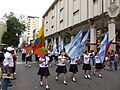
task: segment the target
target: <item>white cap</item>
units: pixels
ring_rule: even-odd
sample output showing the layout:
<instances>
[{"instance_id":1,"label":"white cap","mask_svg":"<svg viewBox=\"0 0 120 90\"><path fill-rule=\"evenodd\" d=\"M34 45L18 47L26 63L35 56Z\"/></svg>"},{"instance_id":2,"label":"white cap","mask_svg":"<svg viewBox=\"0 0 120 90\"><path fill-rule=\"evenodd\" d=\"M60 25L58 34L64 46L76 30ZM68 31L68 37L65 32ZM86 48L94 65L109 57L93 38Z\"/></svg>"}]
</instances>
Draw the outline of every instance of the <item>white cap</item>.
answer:
<instances>
[{"instance_id":1,"label":"white cap","mask_svg":"<svg viewBox=\"0 0 120 90\"><path fill-rule=\"evenodd\" d=\"M14 48L11 49L14 50Z\"/></svg>"},{"instance_id":2,"label":"white cap","mask_svg":"<svg viewBox=\"0 0 120 90\"><path fill-rule=\"evenodd\" d=\"M12 47L8 47L7 50L8 51L12 51L14 49Z\"/></svg>"},{"instance_id":3,"label":"white cap","mask_svg":"<svg viewBox=\"0 0 120 90\"><path fill-rule=\"evenodd\" d=\"M49 53L50 53L49 49L48 52Z\"/></svg>"}]
</instances>

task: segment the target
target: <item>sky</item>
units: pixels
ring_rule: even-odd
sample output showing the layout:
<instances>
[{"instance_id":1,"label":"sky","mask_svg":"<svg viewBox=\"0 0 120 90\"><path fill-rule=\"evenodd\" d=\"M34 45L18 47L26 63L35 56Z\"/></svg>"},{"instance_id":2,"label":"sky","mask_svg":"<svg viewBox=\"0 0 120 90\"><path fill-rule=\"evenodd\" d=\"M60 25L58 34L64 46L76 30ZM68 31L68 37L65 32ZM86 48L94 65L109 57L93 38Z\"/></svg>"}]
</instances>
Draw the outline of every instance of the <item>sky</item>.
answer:
<instances>
[{"instance_id":1,"label":"sky","mask_svg":"<svg viewBox=\"0 0 120 90\"><path fill-rule=\"evenodd\" d=\"M18 14L18 16L22 14L26 16L26 17L29 16L36 16L40 17L40 23L42 21L42 17L47 10L50 6L55 0L1 0L0 3L0 18L2 18L5 13L14 12L17 16Z\"/></svg>"}]
</instances>

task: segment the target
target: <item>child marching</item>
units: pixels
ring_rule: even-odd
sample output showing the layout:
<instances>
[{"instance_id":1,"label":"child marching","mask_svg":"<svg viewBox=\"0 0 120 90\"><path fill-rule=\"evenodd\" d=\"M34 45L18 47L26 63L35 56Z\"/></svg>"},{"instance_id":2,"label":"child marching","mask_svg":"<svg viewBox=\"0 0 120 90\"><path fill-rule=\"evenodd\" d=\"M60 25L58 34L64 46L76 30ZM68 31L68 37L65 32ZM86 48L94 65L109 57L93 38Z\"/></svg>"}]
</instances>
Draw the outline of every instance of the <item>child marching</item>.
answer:
<instances>
[{"instance_id":1,"label":"child marching","mask_svg":"<svg viewBox=\"0 0 120 90\"><path fill-rule=\"evenodd\" d=\"M58 65L56 71L57 72L56 81L58 81L58 77L62 72L64 75L64 79L63 83L66 85L67 85L66 78L67 69L66 68L66 63L67 57L66 59L64 50L62 50L59 57L58 58Z\"/></svg>"},{"instance_id":2,"label":"child marching","mask_svg":"<svg viewBox=\"0 0 120 90\"><path fill-rule=\"evenodd\" d=\"M70 74L73 82L76 82L75 75L78 71L77 62L79 61L77 57L75 55L74 59L71 59L70 62L70 66L69 70L71 73Z\"/></svg>"},{"instance_id":3,"label":"child marching","mask_svg":"<svg viewBox=\"0 0 120 90\"><path fill-rule=\"evenodd\" d=\"M43 86L43 76L45 78L45 82L46 90L49 90L50 88L48 85L48 76L50 76L50 74L48 66L50 63L50 59L48 55L48 51L46 51L46 53L44 57L44 59L39 58L41 59L39 59L39 63L40 69L39 67L38 75L40 75L40 85Z\"/></svg>"},{"instance_id":4,"label":"child marching","mask_svg":"<svg viewBox=\"0 0 120 90\"><path fill-rule=\"evenodd\" d=\"M87 79L91 79L90 72L91 74L91 70L90 59L89 60L90 56L88 55L88 51L85 51L84 58L83 70L85 71L84 74L84 78Z\"/></svg>"},{"instance_id":5,"label":"child marching","mask_svg":"<svg viewBox=\"0 0 120 90\"><path fill-rule=\"evenodd\" d=\"M98 57L97 53L95 57L95 69L97 70L93 71L94 76L96 73L97 71L98 73L98 77L102 78L102 75L100 74L101 68L102 70L103 65Z\"/></svg>"}]
</instances>

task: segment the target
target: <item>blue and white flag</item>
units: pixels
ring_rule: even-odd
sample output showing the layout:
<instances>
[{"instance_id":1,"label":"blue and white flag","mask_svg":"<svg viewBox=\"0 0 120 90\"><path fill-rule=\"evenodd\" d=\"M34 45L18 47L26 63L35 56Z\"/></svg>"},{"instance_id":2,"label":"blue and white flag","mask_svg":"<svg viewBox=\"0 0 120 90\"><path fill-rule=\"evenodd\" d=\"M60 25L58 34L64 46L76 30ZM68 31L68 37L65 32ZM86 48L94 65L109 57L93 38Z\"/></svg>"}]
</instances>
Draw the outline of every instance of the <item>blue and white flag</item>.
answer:
<instances>
[{"instance_id":1,"label":"blue and white flag","mask_svg":"<svg viewBox=\"0 0 120 90\"><path fill-rule=\"evenodd\" d=\"M108 36L108 32L106 35L105 33L105 36L101 43L98 47L99 48L103 47L104 45L105 43L106 45L106 40Z\"/></svg>"},{"instance_id":2,"label":"blue and white flag","mask_svg":"<svg viewBox=\"0 0 120 90\"><path fill-rule=\"evenodd\" d=\"M56 50L57 52L57 45L56 38L54 38L53 47L53 54L54 54Z\"/></svg>"},{"instance_id":3,"label":"blue and white flag","mask_svg":"<svg viewBox=\"0 0 120 90\"><path fill-rule=\"evenodd\" d=\"M64 39L62 39L60 45L59 49L59 53L63 50L64 46Z\"/></svg>"},{"instance_id":4,"label":"blue and white flag","mask_svg":"<svg viewBox=\"0 0 120 90\"><path fill-rule=\"evenodd\" d=\"M67 54L72 43L71 41L70 43L65 46L65 50Z\"/></svg>"},{"instance_id":5,"label":"blue and white flag","mask_svg":"<svg viewBox=\"0 0 120 90\"><path fill-rule=\"evenodd\" d=\"M71 42L71 43L68 53L72 51L70 50L73 50L73 47L77 46L80 42L82 37L83 30L82 28L79 32Z\"/></svg>"},{"instance_id":6,"label":"blue and white flag","mask_svg":"<svg viewBox=\"0 0 120 90\"><path fill-rule=\"evenodd\" d=\"M85 35L79 47L78 46L78 51L76 52L79 52L75 55L78 57L82 55L85 49L86 44L88 39L89 33L91 29L89 29L87 33Z\"/></svg>"},{"instance_id":7,"label":"blue and white flag","mask_svg":"<svg viewBox=\"0 0 120 90\"><path fill-rule=\"evenodd\" d=\"M81 43L80 43L73 47L69 53L68 54L71 59L73 59L75 55L76 56L78 57L82 52L83 54L84 50L89 34L90 30L88 30L88 31L85 35Z\"/></svg>"},{"instance_id":8,"label":"blue and white flag","mask_svg":"<svg viewBox=\"0 0 120 90\"><path fill-rule=\"evenodd\" d=\"M108 34L105 34L105 36L103 40L104 40L104 42L100 47L100 49L98 53L98 58L101 62L102 63L103 63L105 55L106 49L107 40ZM103 42L103 41L102 40L102 42Z\"/></svg>"}]
</instances>

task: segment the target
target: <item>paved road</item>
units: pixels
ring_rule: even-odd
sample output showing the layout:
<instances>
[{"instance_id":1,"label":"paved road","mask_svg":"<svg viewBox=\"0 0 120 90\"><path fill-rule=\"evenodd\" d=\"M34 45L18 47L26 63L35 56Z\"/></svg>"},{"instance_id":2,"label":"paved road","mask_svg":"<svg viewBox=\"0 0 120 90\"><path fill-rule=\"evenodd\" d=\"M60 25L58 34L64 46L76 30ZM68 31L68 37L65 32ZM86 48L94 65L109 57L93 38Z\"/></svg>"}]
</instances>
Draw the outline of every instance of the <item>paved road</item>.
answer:
<instances>
[{"instance_id":1,"label":"paved road","mask_svg":"<svg viewBox=\"0 0 120 90\"><path fill-rule=\"evenodd\" d=\"M96 76L90 75L92 76L92 80L84 79L83 74L85 73L81 70L82 66L82 65L77 66L79 67L79 71L77 75L76 74L77 82L72 82L70 76L68 72L67 75L67 79L68 85L64 85L63 82L63 75L60 75L59 79L57 80L59 81L55 81L55 77L56 75L55 71L56 67L53 63L52 67L50 67L50 71L51 75L49 78L49 85L51 89L52 90L120 90L120 68L118 71L112 72L106 70L102 70L102 72L103 78L99 78ZM16 73L17 73L16 77L17 79L12 81L13 86L8 89L9 90L45 90L45 86L41 87L39 84L39 76L37 74L39 67L35 64L37 63L32 63L31 66L31 68L25 67L25 64L20 62L18 62L17 67L17 69ZM19 61L21 59L20 54L18 57Z\"/></svg>"}]
</instances>

